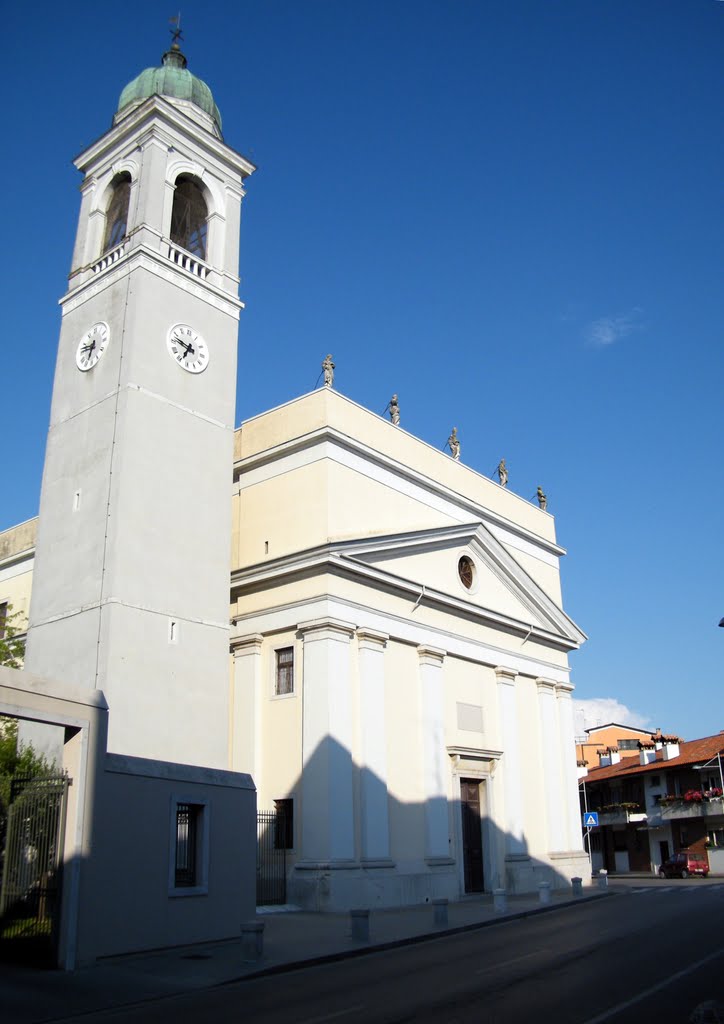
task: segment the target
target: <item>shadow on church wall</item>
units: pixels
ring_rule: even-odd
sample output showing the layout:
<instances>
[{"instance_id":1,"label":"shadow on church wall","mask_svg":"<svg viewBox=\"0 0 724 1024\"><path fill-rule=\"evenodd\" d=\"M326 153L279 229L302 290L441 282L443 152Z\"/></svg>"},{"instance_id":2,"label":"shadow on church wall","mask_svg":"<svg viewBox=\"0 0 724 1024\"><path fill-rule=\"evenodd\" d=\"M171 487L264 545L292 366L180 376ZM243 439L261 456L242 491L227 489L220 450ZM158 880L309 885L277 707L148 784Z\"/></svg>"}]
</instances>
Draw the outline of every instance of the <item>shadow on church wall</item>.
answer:
<instances>
[{"instance_id":1,"label":"shadow on church wall","mask_svg":"<svg viewBox=\"0 0 724 1024\"><path fill-rule=\"evenodd\" d=\"M455 796L451 801L441 796L418 802L402 801L389 792L385 783L370 767L356 765L350 751L330 737L324 737L288 791L276 793L268 806L259 804L259 811L274 811L274 802L291 801L293 821L282 829L272 821L260 828L260 848L279 850L281 836L288 836L293 845L286 849L287 901L318 911L417 904L444 897L452 901L505 888L509 893L536 892L541 881L549 883L552 889L568 888L572 877L590 877L589 861L582 849L557 851L551 860L532 852L527 837L513 838L496 822L494 773L489 772L489 763L481 758L477 772L470 759L457 771L450 762ZM461 782L467 782L465 796L477 789L477 801L463 798ZM410 771L423 769L411 764Z\"/></svg>"}]
</instances>

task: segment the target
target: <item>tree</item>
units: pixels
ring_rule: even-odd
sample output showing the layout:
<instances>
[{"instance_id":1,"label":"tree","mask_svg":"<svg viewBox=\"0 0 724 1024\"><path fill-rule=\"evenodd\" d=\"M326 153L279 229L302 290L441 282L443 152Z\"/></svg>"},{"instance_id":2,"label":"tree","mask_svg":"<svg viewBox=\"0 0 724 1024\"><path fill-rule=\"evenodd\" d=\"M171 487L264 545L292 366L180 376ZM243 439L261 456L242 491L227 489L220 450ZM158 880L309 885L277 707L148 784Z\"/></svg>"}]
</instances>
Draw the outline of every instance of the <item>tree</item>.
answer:
<instances>
[{"instance_id":1,"label":"tree","mask_svg":"<svg viewBox=\"0 0 724 1024\"><path fill-rule=\"evenodd\" d=\"M36 753L31 745L18 745L18 720L1 717L0 722L0 816L2 816L9 803L11 783L14 776L32 776L52 774L55 766L44 756Z\"/></svg>"},{"instance_id":2,"label":"tree","mask_svg":"<svg viewBox=\"0 0 724 1024\"><path fill-rule=\"evenodd\" d=\"M25 650L25 632L18 628L19 613L13 612L12 605L8 603L4 610L4 615L0 620L0 666L18 669L22 667Z\"/></svg>"},{"instance_id":3,"label":"tree","mask_svg":"<svg viewBox=\"0 0 724 1024\"><path fill-rule=\"evenodd\" d=\"M55 766L42 755L37 754L30 745L18 745L18 722L14 719L0 716L0 857L2 853L5 821L9 804L12 779L17 776L34 776L52 774ZM25 634L18 628L17 621L20 613L13 613L11 605L6 605L4 617L0 620L0 666L16 669L21 669L25 650Z\"/></svg>"}]
</instances>

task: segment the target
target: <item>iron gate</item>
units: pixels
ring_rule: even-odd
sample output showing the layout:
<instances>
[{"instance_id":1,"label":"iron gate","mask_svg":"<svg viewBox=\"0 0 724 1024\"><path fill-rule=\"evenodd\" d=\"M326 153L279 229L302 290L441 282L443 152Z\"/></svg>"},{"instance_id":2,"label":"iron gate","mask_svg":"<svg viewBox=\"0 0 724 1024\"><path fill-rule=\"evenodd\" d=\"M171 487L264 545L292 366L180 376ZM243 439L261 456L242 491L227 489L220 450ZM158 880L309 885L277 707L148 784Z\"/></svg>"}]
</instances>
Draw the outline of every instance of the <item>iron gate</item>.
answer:
<instances>
[{"instance_id":1,"label":"iron gate","mask_svg":"<svg viewBox=\"0 0 724 1024\"><path fill-rule=\"evenodd\" d=\"M284 812L274 811L263 811L257 813L256 901L257 906L286 903L286 820Z\"/></svg>"},{"instance_id":2,"label":"iron gate","mask_svg":"<svg viewBox=\"0 0 724 1024\"><path fill-rule=\"evenodd\" d=\"M60 877L64 842L67 795L69 780L65 773L51 776L14 778L12 782L2 863L0 867L0 954L7 957L26 959L35 962L53 963L60 909Z\"/></svg>"}]
</instances>

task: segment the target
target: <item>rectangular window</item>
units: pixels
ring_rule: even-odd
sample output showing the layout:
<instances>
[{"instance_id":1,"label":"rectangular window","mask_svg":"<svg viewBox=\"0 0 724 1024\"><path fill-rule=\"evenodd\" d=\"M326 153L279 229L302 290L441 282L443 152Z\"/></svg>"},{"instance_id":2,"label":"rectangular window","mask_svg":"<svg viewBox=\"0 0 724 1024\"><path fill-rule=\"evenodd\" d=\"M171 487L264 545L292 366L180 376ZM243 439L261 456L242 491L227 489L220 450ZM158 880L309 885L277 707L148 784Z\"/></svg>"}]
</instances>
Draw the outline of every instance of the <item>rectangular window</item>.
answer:
<instances>
[{"instance_id":1,"label":"rectangular window","mask_svg":"<svg viewBox=\"0 0 724 1024\"><path fill-rule=\"evenodd\" d=\"M275 695L284 695L293 693L294 687L294 651L293 646L276 650L275 691Z\"/></svg>"},{"instance_id":2,"label":"rectangular window","mask_svg":"<svg viewBox=\"0 0 724 1024\"><path fill-rule=\"evenodd\" d=\"M618 738L616 744L620 751L630 751L638 749L638 739Z\"/></svg>"},{"instance_id":3,"label":"rectangular window","mask_svg":"<svg viewBox=\"0 0 724 1024\"><path fill-rule=\"evenodd\" d=\"M288 850L293 849L294 845L293 839L294 833L293 808L293 799L280 799L274 801L275 812L276 816L275 825L275 849L283 849Z\"/></svg>"},{"instance_id":4,"label":"rectangular window","mask_svg":"<svg viewBox=\"0 0 724 1024\"><path fill-rule=\"evenodd\" d=\"M175 887L194 887L198 884L197 871L197 861L200 817L203 809L200 805L184 803L178 803L176 809L175 879Z\"/></svg>"}]
</instances>

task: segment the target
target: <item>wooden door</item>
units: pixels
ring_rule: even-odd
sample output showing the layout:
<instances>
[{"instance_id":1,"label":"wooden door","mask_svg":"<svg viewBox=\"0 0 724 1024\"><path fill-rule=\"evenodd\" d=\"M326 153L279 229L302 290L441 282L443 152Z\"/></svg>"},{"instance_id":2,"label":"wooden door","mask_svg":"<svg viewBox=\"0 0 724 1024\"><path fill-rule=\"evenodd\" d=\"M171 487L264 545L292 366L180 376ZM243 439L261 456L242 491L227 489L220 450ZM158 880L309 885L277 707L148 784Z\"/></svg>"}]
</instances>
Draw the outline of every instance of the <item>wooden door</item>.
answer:
<instances>
[{"instance_id":1,"label":"wooden door","mask_svg":"<svg viewBox=\"0 0 724 1024\"><path fill-rule=\"evenodd\" d=\"M484 891L483 853L480 801L480 781L472 779L462 779L460 783L464 872L464 882L465 892L480 892Z\"/></svg>"}]
</instances>

